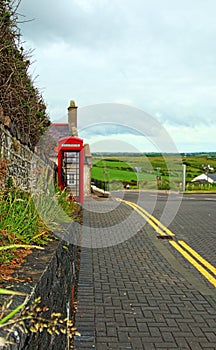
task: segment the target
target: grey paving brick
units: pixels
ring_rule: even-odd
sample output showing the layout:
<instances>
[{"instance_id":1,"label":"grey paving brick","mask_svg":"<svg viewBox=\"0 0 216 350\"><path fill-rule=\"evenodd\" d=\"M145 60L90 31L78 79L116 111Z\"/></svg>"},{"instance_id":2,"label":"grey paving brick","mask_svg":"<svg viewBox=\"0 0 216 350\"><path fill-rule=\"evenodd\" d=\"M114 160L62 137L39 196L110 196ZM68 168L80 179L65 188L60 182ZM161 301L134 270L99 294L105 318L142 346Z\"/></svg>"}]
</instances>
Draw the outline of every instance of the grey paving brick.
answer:
<instances>
[{"instance_id":1,"label":"grey paving brick","mask_svg":"<svg viewBox=\"0 0 216 350\"><path fill-rule=\"evenodd\" d=\"M163 350L165 349L169 350L167 349L172 349L175 345L175 343L173 342L164 342L162 343L160 342L156 342L154 343L155 349L159 350L157 349L163 349Z\"/></svg>"},{"instance_id":2,"label":"grey paving brick","mask_svg":"<svg viewBox=\"0 0 216 350\"><path fill-rule=\"evenodd\" d=\"M127 342L129 339L129 333L125 331L121 331L117 330L118 338L120 343L125 342Z\"/></svg>"},{"instance_id":3,"label":"grey paving brick","mask_svg":"<svg viewBox=\"0 0 216 350\"><path fill-rule=\"evenodd\" d=\"M212 332L205 332L205 335L208 340L213 343L215 343L216 346L216 335L214 331L212 329Z\"/></svg>"},{"instance_id":4,"label":"grey paving brick","mask_svg":"<svg viewBox=\"0 0 216 350\"><path fill-rule=\"evenodd\" d=\"M156 348L154 344L152 343L153 344L149 343L145 343L145 341L142 341L143 347L144 350L155 350Z\"/></svg>"},{"instance_id":5,"label":"grey paving brick","mask_svg":"<svg viewBox=\"0 0 216 350\"><path fill-rule=\"evenodd\" d=\"M162 337L165 342L171 342L172 344L174 343L175 345L175 338L174 340L175 334L170 333L172 332L165 331L161 331Z\"/></svg>"}]
</instances>

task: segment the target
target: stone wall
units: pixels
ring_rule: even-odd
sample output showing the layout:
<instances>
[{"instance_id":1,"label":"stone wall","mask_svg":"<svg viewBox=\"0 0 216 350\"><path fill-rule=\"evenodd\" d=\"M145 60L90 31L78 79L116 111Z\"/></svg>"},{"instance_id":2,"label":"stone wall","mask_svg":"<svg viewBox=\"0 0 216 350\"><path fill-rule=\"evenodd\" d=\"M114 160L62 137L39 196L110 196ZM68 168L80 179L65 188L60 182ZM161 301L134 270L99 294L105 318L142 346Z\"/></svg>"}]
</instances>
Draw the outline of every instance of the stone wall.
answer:
<instances>
[{"instance_id":1,"label":"stone wall","mask_svg":"<svg viewBox=\"0 0 216 350\"><path fill-rule=\"evenodd\" d=\"M43 163L43 167L48 168L51 173L51 176L55 177L56 171L56 164L52 162L47 158L44 155L35 153L28 145L24 144L18 139L12 133L9 127L10 125L9 120L11 120L7 117L0 119L0 149L1 169L4 173L0 172L0 187L3 188L8 181L12 182L14 186L18 187L24 190L29 190L31 184L32 178L32 170L37 162Z\"/></svg>"},{"instance_id":2,"label":"stone wall","mask_svg":"<svg viewBox=\"0 0 216 350\"><path fill-rule=\"evenodd\" d=\"M42 315L49 319L53 312L61 313L63 319L67 317L73 320L73 304L74 292L76 281L76 267L79 256L78 247L69 245L65 242L60 242L55 240L48 245L43 252L35 251L27 257L27 262L16 271L16 276L23 282L4 285L3 287L27 293L28 299L26 306L31 305L37 297L41 297L41 305L47 310ZM45 330L41 332L25 334L16 323L15 327L11 327L11 332L0 332L0 336L7 337L7 340L13 343L3 347L4 350L65 350L70 348L67 334L56 334L54 331L52 335ZM24 301L25 297L15 296L13 299L13 303L10 307L11 310ZM6 299L1 296L1 299ZM2 305L3 300L0 300Z\"/></svg>"}]
</instances>

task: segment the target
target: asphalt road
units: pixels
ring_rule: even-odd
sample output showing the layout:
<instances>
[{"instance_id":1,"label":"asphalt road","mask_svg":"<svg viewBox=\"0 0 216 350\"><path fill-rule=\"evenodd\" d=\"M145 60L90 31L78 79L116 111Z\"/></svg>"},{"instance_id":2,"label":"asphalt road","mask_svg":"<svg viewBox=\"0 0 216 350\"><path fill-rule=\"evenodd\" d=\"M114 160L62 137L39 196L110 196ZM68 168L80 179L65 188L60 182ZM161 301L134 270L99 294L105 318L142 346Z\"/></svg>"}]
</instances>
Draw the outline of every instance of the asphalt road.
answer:
<instances>
[{"instance_id":1,"label":"asphalt road","mask_svg":"<svg viewBox=\"0 0 216 350\"><path fill-rule=\"evenodd\" d=\"M216 194L187 194L183 195L176 193L169 195L166 193L144 192L129 191L122 193L117 192L112 194L115 198L120 196L124 200L136 203L155 217L167 227L175 234L175 240L182 240L194 250L194 251L216 268L216 218L215 214L216 206ZM210 283L197 271L197 269L190 263L169 244L169 248L186 268L190 269L194 274L208 284Z\"/></svg>"}]
</instances>

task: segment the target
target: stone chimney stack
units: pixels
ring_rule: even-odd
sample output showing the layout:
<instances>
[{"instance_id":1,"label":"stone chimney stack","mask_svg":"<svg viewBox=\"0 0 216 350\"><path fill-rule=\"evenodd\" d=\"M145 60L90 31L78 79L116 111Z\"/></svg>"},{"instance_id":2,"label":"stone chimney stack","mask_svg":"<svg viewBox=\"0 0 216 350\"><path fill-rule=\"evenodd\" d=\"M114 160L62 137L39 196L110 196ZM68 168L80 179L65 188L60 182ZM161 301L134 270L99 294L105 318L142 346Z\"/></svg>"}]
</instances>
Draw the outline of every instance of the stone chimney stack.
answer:
<instances>
[{"instance_id":1,"label":"stone chimney stack","mask_svg":"<svg viewBox=\"0 0 216 350\"><path fill-rule=\"evenodd\" d=\"M73 127L77 129L77 108L79 108L75 105L75 101L72 100L71 99L70 104L68 108L68 122L70 129L71 131Z\"/></svg>"}]
</instances>

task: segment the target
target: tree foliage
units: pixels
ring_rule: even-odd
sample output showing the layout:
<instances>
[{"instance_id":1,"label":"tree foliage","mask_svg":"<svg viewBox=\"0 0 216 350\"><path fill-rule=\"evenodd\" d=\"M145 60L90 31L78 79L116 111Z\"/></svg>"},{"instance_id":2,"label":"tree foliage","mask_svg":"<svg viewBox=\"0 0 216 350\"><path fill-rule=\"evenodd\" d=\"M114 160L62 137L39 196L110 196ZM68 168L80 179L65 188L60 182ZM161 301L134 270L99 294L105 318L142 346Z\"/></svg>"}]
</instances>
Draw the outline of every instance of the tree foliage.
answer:
<instances>
[{"instance_id":1,"label":"tree foliage","mask_svg":"<svg viewBox=\"0 0 216 350\"><path fill-rule=\"evenodd\" d=\"M31 63L30 60L30 54L23 49L21 39L21 34L18 25L18 8L21 0L0 0L0 106L2 107L4 115L9 116L11 121L11 129L19 138L31 147L35 146L43 133L50 124L49 118L46 113L46 107L41 94L39 90L34 86L33 81L28 71Z\"/></svg>"}]
</instances>

